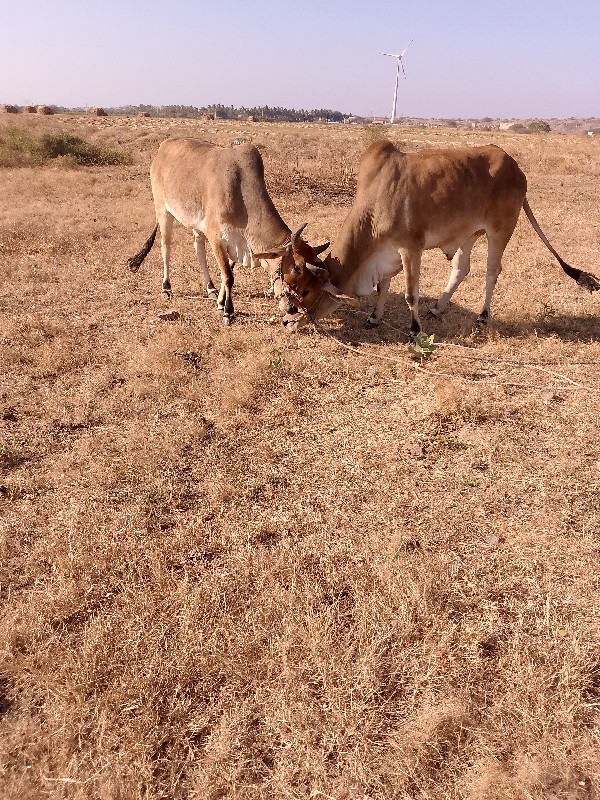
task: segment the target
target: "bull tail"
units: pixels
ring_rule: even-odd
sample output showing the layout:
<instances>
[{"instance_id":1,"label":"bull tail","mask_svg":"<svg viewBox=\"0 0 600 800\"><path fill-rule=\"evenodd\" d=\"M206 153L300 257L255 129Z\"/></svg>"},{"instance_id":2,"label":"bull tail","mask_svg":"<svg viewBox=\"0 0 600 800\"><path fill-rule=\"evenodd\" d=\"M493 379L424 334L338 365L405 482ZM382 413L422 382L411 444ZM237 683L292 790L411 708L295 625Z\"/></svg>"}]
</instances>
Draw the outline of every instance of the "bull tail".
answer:
<instances>
[{"instance_id":1,"label":"bull tail","mask_svg":"<svg viewBox=\"0 0 600 800\"><path fill-rule=\"evenodd\" d=\"M577 284L591 293L600 290L600 282L597 277L592 274L573 267L566 263L552 246L540 227L526 198L523 204L523 209L533 228L539 237L556 259L566 274L577 282Z\"/></svg>"},{"instance_id":2,"label":"bull tail","mask_svg":"<svg viewBox=\"0 0 600 800\"><path fill-rule=\"evenodd\" d=\"M131 271L135 273L138 271L141 265L150 251L154 243L159 226L156 224L155 228L139 252L128 260L128 265Z\"/></svg>"}]
</instances>

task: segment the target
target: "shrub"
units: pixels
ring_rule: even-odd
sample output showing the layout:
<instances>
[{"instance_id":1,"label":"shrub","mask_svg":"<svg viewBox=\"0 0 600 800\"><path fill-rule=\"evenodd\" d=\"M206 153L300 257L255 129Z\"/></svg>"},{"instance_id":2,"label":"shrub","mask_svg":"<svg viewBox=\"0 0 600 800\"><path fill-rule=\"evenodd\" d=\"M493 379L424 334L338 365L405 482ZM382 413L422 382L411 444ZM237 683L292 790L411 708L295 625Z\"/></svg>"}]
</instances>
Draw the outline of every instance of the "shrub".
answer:
<instances>
[{"instance_id":1,"label":"shrub","mask_svg":"<svg viewBox=\"0 0 600 800\"><path fill-rule=\"evenodd\" d=\"M369 145L378 140L389 138L388 133L384 126L378 125L364 125L362 128L362 136L365 143Z\"/></svg>"},{"instance_id":2,"label":"shrub","mask_svg":"<svg viewBox=\"0 0 600 800\"><path fill-rule=\"evenodd\" d=\"M549 124L545 121L541 120L535 120L529 124L529 130L533 132L550 132L551 128Z\"/></svg>"},{"instance_id":3,"label":"shrub","mask_svg":"<svg viewBox=\"0 0 600 800\"><path fill-rule=\"evenodd\" d=\"M76 166L81 165L90 166L97 165L101 166L131 163L131 155L87 142L79 137L68 133L44 134L38 140L27 130L14 128L6 131L0 138L0 166L42 165L51 163Z\"/></svg>"},{"instance_id":4,"label":"shrub","mask_svg":"<svg viewBox=\"0 0 600 800\"><path fill-rule=\"evenodd\" d=\"M512 125L511 125L508 130L509 130L516 133L526 133L530 132L530 129L521 123L516 123Z\"/></svg>"},{"instance_id":5,"label":"shrub","mask_svg":"<svg viewBox=\"0 0 600 800\"><path fill-rule=\"evenodd\" d=\"M40 148L43 160L47 161L62 156L72 156L79 165L109 165L120 164L127 160L124 154L86 142L78 136L66 133L46 134L41 137Z\"/></svg>"},{"instance_id":6,"label":"shrub","mask_svg":"<svg viewBox=\"0 0 600 800\"><path fill-rule=\"evenodd\" d=\"M7 131L3 138L3 143L9 150L26 155L33 155L37 149L37 143L29 131L17 128L12 128Z\"/></svg>"}]
</instances>

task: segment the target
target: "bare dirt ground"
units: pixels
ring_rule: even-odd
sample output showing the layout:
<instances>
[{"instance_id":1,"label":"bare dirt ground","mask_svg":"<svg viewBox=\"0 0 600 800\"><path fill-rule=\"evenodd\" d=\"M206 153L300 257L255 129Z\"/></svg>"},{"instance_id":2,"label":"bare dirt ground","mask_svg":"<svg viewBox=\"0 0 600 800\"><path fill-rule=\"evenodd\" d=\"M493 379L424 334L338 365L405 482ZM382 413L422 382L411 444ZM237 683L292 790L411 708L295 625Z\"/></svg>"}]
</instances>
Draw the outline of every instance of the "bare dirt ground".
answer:
<instances>
[{"instance_id":1,"label":"bare dirt ground","mask_svg":"<svg viewBox=\"0 0 600 800\"><path fill-rule=\"evenodd\" d=\"M262 271L237 270L235 324L228 329L203 293L189 232L178 229L171 273L178 321L159 321L161 264L157 245L135 277L125 267L155 225L147 168L162 138L179 133L225 143L250 140L261 147L272 197L290 228L308 221L311 242L335 237L352 200L357 160L376 132L357 126L308 126L54 117L4 120L1 126L28 126L34 134L62 130L132 153L132 166L0 169L0 360L0 795L4 798L194 799L485 800L591 800L600 796L600 602L598 568L600 552L600 298L586 294L564 275L522 215L504 260L488 330L472 331L483 300L485 244L475 247L473 271L443 319L426 326L444 344L418 369L407 355L402 275L394 279L384 326L362 330L370 301L359 312L340 310L322 329L290 335L272 318L277 312ZM552 243L569 263L600 273L600 142L589 138L395 129L390 136L407 150L494 141L516 157L528 176L530 204ZM422 275L423 308L445 285L449 265L439 251L426 254Z\"/></svg>"}]
</instances>

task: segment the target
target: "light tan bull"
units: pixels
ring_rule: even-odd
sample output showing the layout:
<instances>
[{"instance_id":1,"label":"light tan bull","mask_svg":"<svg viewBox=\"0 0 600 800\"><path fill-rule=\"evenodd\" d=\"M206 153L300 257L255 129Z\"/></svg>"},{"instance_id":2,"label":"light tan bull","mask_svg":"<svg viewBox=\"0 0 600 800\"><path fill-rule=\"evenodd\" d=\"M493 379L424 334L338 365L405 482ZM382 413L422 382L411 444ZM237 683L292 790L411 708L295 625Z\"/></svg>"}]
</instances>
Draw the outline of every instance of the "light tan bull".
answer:
<instances>
[{"instance_id":1,"label":"light tan bull","mask_svg":"<svg viewBox=\"0 0 600 800\"><path fill-rule=\"evenodd\" d=\"M292 234L278 213L266 188L262 158L255 146L245 144L233 147L223 147L196 139L174 138L162 142L151 166L150 175L157 222L153 232L140 251L128 261L130 269L136 273L152 247L159 227L164 268L162 288L167 296L171 297L170 261L173 221L177 221L193 231L195 252L203 274L208 295L217 297L217 308L223 311L223 323L230 324L234 317L232 290L234 279L233 268L236 263L248 264L263 259L267 261L277 297L282 294L284 278L310 270L319 275L322 268L318 256L330 243L313 248L299 236L305 225ZM218 296L209 272L206 257L206 239L210 244L221 272L221 284ZM282 297L282 310L289 311L294 305Z\"/></svg>"}]
</instances>

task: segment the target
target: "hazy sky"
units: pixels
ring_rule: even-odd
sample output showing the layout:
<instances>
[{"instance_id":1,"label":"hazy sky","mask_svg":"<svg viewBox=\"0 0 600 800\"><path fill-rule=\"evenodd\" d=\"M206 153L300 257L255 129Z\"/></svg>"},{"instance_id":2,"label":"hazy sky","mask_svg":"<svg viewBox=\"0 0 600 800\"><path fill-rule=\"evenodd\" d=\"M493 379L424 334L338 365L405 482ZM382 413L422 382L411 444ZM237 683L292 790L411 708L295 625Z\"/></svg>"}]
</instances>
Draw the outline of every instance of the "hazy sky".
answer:
<instances>
[{"instance_id":1,"label":"hazy sky","mask_svg":"<svg viewBox=\"0 0 600 800\"><path fill-rule=\"evenodd\" d=\"M329 108L345 112L390 116L396 63L379 52L399 52L414 38L405 58L407 80L400 80L397 114L407 116L540 118L600 116L600 0L448 0L393 0L305 0L301 2L262 0L54 0L4 1L0 7L0 103L44 103L64 106L150 104L259 106L266 105L300 108Z\"/></svg>"}]
</instances>

